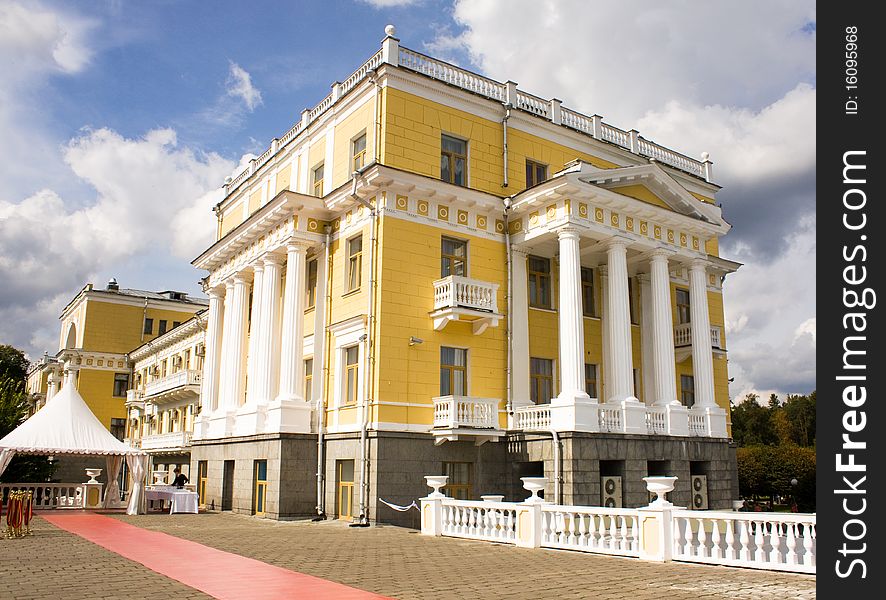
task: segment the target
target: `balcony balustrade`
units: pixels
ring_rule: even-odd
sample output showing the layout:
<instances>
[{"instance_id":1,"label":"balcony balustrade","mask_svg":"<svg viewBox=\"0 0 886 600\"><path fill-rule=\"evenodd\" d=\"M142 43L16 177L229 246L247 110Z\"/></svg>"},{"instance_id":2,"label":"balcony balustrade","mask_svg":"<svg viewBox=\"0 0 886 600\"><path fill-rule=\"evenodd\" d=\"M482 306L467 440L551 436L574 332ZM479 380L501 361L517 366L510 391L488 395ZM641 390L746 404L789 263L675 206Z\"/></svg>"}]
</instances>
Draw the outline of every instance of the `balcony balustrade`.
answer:
<instances>
[{"instance_id":1,"label":"balcony balustrade","mask_svg":"<svg viewBox=\"0 0 886 600\"><path fill-rule=\"evenodd\" d=\"M474 334L481 334L490 326L496 327L502 315L497 312L497 294L498 284L457 276L449 276L434 281L434 309L431 313L435 330L442 330L450 321L467 321L472 323Z\"/></svg>"},{"instance_id":2,"label":"balcony balustrade","mask_svg":"<svg viewBox=\"0 0 886 600\"><path fill-rule=\"evenodd\" d=\"M433 398L434 406L434 422L432 433L435 437L435 443L439 444L447 440L472 439L479 445L485 442L501 437L504 433L499 427L498 406L500 400L491 398L479 398L449 395Z\"/></svg>"},{"instance_id":3,"label":"balcony balustrade","mask_svg":"<svg viewBox=\"0 0 886 600\"><path fill-rule=\"evenodd\" d=\"M676 347L692 346L691 331L691 323L685 323L674 326L674 338ZM726 350L722 345L721 326L711 326L711 344L712 348Z\"/></svg>"},{"instance_id":4,"label":"balcony balustrade","mask_svg":"<svg viewBox=\"0 0 886 600\"><path fill-rule=\"evenodd\" d=\"M187 431L182 431L160 434L146 435L141 438L141 448L144 450L164 450L184 448L190 445L192 433Z\"/></svg>"},{"instance_id":5,"label":"balcony balustrade","mask_svg":"<svg viewBox=\"0 0 886 600\"><path fill-rule=\"evenodd\" d=\"M198 370L183 370L153 381L145 386L143 397L150 398L175 392L189 392L198 393L202 377L202 371Z\"/></svg>"}]
</instances>

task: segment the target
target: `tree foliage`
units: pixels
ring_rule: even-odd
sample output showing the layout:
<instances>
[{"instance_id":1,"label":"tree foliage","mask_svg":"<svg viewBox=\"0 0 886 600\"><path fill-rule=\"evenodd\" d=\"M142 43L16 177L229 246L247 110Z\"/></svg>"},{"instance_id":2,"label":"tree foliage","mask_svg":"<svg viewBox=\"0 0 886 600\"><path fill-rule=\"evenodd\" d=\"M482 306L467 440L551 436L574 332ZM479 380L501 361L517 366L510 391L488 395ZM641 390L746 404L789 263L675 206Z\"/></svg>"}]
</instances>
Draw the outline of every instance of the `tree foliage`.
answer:
<instances>
[{"instance_id":1,"label":"tree foliage","mask_svg":"<svg viewBox=\"0 0 886 600\"><path fill-rule=\"evenodd\" d=\"M15 381L20 381L25 382L29 366L29 362L24 353L10 345L0 345L0 379L9 378Z\"/></svg>"},{"instance_id":2,"label":"tree foliage","mask_svg":"<svg viewBox=\"0 0 886 600\"><path fill-rule=\"evenodd\" d=\"M25 380L16 380L7 376L0 378L0 438L5 436L16 428L27 418L28 410L28 395L25 390ZM1 482L40 482L47 481L52 475L55 469L46 456L28 455L16 455L0 477Z\"/></svg>"},{"instance_id":3,"label":"tree foliage","mask_svg":"<svg viewBox=\"0 0 886 600\"><path fill-rule=\"evenodd\" d=\"M771 395L766 405L760 404L758 396L749 393L741 402L732 407L732 438L739 447L758 445L794 445L802 447L815 447L816 399L815 391L808 395L789 395L782 404L775 394Z\"/></svg>"}]
</instances>

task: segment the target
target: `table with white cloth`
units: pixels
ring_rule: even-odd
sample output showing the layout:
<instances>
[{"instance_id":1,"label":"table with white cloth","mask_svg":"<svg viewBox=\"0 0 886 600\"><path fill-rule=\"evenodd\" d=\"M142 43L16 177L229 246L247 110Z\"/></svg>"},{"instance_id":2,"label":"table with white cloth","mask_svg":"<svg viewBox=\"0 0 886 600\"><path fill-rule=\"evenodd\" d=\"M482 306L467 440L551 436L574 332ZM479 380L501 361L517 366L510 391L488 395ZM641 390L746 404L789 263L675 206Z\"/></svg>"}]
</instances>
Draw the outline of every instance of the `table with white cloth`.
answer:
<instances>
[{"instance_id":1,"label":"table with white cloth","mask_svg":"<svg viewBox=\"0 0 886 600\"><path fill-rule=\"evenodd\" d=\"M196 492L164 485L162 486L149 486L145 491L146 500L153 501L168 501L170 505L169 513L198 513L198 496Z\"/></svg>"}]
</instances>

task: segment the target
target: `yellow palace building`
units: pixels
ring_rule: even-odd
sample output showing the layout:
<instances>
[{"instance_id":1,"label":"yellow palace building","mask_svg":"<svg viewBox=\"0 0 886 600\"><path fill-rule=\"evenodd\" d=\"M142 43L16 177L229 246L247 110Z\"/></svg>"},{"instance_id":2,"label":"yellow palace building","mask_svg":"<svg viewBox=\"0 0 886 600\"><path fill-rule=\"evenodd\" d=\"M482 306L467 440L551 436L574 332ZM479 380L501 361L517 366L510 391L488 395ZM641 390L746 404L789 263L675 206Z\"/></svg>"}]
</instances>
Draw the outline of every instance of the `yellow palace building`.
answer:
<instances>
[{"instance_id":1,"label":"yellow palace building","mask_svg":"<svg viewBox=\"0 0 886 600\"><path fill-rule=\"evenodd\" d=\"M550 481L545 497L566 504L637 506L649 501L642 476L664 474L679 475L673 501L701 508L726 508L737 495L734 453L729 444L727 369L722 293L725 276L740 266L718 256L718 241L729 229L716 202L711 162L688 157L565 106L400 46L390 26L379 51L342 82L236 177L225 182L225 199L216 206L218 240L192 262L206 274L207 312L200 415L194 421L190 473L198 473L203 505L283 519L322 513L334 517L411 523L384 502L405 506L427 493L423 475L449 475L448 494L471 499L487 493L523 499L519 476L546 475Z\"/></svg>"}]
</instances>

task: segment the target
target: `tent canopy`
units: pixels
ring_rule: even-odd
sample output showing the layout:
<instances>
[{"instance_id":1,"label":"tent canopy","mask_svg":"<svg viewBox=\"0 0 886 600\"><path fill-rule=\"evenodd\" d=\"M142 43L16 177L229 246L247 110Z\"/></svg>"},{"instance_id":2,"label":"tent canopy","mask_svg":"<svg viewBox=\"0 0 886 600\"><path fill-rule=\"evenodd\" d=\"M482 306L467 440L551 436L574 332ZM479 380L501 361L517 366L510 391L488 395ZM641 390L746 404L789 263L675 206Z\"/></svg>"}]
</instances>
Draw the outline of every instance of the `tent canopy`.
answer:
<instances>
[{"instance_id":1,"label":"tent canopy","mask_svg":"<svg viewBox=\"0 0 886 600\"><path fill-rule=\"evenodd\" d=\"M58 454L96 455L136 455L145 454L142 450L134 448L118 440L99 421L86 404L74 385L68 384L63 387L44 407L6 436L0 440L0 449L17 453L53 455Z\"/></svg>"}]
</instances>

